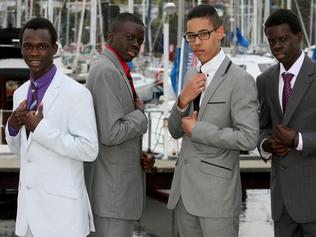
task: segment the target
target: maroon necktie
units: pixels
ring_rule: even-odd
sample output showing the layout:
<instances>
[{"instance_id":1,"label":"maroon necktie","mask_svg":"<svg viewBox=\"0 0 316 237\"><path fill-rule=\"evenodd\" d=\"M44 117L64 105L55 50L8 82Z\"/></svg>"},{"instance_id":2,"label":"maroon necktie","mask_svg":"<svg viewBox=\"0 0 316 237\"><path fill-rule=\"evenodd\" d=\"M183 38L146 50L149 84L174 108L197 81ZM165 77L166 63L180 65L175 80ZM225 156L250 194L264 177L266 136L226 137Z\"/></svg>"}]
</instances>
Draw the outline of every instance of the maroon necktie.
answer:
<instances>
[{"instance_id":1,"label":"maroon necktie","mask_svg":"<svg viewBox=\"0 0 316 237\"><path fill-rule=\"evenodd\" d=\"M283 113L285 113L285 112L289 97L292 91L291 84L291 79L292 79L294 75L291 73L284 73L283 72L282 77L284 81L283 93L282 98Z\"/></svg>"}]
</instances>

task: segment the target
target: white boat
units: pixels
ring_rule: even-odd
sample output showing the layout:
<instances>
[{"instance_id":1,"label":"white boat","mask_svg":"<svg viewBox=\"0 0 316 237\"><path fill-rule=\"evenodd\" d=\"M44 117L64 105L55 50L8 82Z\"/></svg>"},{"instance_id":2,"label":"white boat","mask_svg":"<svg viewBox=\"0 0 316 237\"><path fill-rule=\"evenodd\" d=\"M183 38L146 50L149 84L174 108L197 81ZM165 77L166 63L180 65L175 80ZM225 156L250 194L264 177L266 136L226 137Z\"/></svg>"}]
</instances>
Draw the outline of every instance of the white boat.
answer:
<instances>
[{"instance_id":1,"label":"white boat","mask_svg":"<svg viewBox=\"0 0 316 237\"><path fill-rule=\"evenodd\" d=\"M258 76L263 72L276 63L275 59L270 57L252 54L237 54L232 56L231 54L227 54L230 58L234 64L238 65L246 71L256 80L257 76Z\"/></svg>"}]
</instances>

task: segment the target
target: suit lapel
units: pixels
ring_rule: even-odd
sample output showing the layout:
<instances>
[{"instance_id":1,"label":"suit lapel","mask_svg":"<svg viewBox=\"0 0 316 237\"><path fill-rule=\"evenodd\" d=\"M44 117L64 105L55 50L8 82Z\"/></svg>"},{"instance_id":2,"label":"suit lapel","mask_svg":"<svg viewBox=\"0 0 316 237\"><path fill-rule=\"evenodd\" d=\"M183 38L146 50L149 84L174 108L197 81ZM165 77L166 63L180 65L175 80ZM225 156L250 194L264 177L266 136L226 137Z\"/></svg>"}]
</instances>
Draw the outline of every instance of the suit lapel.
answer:
<instances>
[{"instance_id":1,"label":"suit lapel","mask_svg":"<svg viewBox=\"0 0 316 237\"><path fill-rule=\"evenodd\" d=\"M110 59L116 66L120 73L129 91L129 93L133 102L134 98L133 100L133 94L132 89L127 77L119 60L116 55L109 50L106 50L104 53L104 55Z\"/></svg>"},{"instance_id":2,"label":"suit lapel","mask_svg":"<svg viewBox=\"0 0 316 237\"><path fill-rule=\"evenodd\" d=\"M51 83L47 89L45 93L41 103L43 103L43 110L44 118L45 116L53 104L53 103L58 95L59 95L62 81L63 79L63 74L57 69L56 73ZM31 140L33 140L29 138L33 137L30 135L27 139L26 132L26 131L24 128L25 132L25 137L27 140L27 149L31 143Z\"/></svg>"},{"instance_id":3,"label":"suit lapel","mask_svg":"<svg viewBox=\"0 0 316 237\"><path fill-rule=\"evenodd\" d=\"M51 83L47 89L42 100L43 106L43 114L47 113L51 107L57 96L59 95L63 77L63 76L58 69Z\"/></svg>"},{"instance_id":4,"label":"suit lapel","mask_svg":"<svg viewBox=\"0 0 316 237\"><path fill-rule=\"evenodd\" d=\"M200 110L198 115L198 119L200 119L202 117L206 107L207 103L208 102L224 79L227 72L231 64L231 61L226 55L224 60L217 71L216 72L203 97L201 103Z\"/></svg>"},{"instance_id":5,"label":"suit lapel","mask_svg":"<svg viewBox=\"0 0 316 237\"><path fill-rule=\"evenodd\" d=\"M289 122L300 102L310 85L310 84L313 80L312 74L313 76L315 72L314 69L314 64L306 55L301 69L296 79L291 96L289 98L286 111L285 112L283 120L283 123L286 127Z\"/></svg>"},{"instance_id":6,"label":"suit lapel","mask_svg":"<svg viewBox=\"0 0 316 237\"><path fill-rule=\"evenodd\" d=\"M272 86L269 89L271 97L271 101L275 102L276 110L277 110L277 114L280 118L282 121L283 113L280 103L279 96L279 83L280 65L278 64L274 66L274 68L270 74L269 74L267 79L272 81L270 82L272 83L267 83L269 86L269 84Z\"/></svg>"}]
</instances>

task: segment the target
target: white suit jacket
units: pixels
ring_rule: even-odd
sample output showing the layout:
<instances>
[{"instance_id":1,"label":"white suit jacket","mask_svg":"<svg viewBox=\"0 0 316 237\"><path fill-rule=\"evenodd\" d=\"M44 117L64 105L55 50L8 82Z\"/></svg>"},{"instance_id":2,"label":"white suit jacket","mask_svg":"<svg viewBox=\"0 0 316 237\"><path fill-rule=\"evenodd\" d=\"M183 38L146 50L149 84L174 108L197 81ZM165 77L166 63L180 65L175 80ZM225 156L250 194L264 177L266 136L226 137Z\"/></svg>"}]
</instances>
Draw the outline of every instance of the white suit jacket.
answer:
<instances>
[{"instance_id":1,"label":"white suit jacket","mask_svg":"<svg viewBox=\"0 0 316 237\"><path fill-rule=\"evenodd\" d=\"M6 138L11 151L20 157L20 175L16 229L16 235L24 236L29 225L34 237L80 237L87 236L94 228L90 205L84 181L83 161L92 161L96 159L98 152L98 144L95 115L91 95L87 89L58 70L55 75L43 98L43 118L34 131L27 139L24 125L15 137L11 137L6 126ZM13 111L27 96L30 82L28 81L14 92Z\"/></svg>"}]
</instances>

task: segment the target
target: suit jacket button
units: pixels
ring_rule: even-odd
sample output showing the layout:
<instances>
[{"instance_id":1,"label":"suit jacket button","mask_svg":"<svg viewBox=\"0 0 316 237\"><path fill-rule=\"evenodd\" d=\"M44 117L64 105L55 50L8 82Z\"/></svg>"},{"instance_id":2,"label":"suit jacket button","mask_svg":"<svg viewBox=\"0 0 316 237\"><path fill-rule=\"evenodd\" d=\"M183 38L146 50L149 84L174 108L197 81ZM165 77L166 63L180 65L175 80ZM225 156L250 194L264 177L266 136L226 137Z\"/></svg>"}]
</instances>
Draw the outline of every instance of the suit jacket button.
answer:
<instances>
[{"instance_id":1,"label":"suit jacket button","mask_svg":"<svg viewBox=\"0 0 316 237\"><path fill-rule=\"evenodd\" d=\"M281 166L281 170L286 170L288 168L285 166Z\"/></svg>"}]
</instances>

